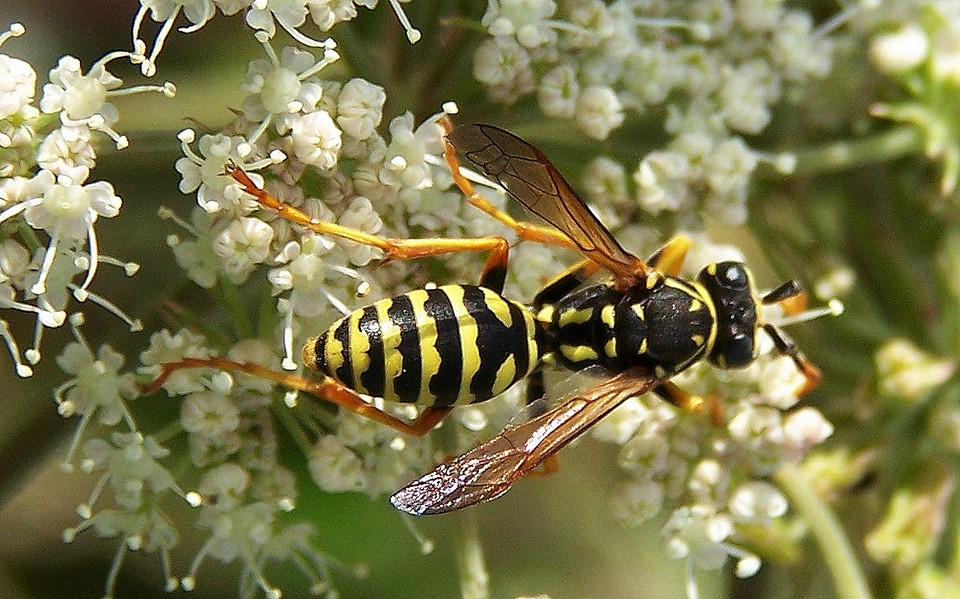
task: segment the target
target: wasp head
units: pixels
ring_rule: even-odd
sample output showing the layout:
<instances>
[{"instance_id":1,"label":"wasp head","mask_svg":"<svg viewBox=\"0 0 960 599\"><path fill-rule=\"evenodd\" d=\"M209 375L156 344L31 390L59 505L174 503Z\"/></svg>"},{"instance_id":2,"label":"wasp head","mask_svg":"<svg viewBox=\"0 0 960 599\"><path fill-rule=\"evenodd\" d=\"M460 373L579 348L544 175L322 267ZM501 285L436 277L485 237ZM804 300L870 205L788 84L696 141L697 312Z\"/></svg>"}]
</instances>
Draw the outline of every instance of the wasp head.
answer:
<instances>
[{"instance_id":1,"label":"wasp head","mask_svg":"<svg viewBox=\"0 0 960 599\"><path fill-rule=\"evenodd\" d=\"M709 360L720 368L737 368L746 366L756 359L758 322L758 299L754 291L749 271L741 262L725 261L710 264L703 268L696 279L707 291L715 307L717 328L715 341L709 355Z\"/></svg>"}]
</instances>

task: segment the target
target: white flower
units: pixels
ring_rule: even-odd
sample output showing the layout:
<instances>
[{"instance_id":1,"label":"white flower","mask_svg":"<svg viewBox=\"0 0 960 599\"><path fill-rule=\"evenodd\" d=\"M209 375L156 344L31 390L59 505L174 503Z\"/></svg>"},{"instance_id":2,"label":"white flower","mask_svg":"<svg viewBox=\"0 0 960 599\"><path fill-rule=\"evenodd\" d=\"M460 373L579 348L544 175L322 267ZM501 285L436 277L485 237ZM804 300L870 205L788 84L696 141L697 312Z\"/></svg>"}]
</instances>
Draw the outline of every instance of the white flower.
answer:
<instances>
[{"instance_id":1,"label":"white flower","mask_svg":"<svg viewBox=\"0 0 960 599\"><path fill-rule=\"evenodd\" d=\"M691 166L686 156L676 151L655 151L650 153L641 161L633 175L633 179L637 186L637 198L640 206L655 216L662 211L679 211L692 207L693 199L686 184L686 180L690 173Z\"/></svg>"},{"instance_id":2,"label":"white flower","mask_svg":"<svg viewBox=\"0 0 960 599\"><path fill-rule=\"evenodd\" d=\"M107 63L118 58L140 59L127 52L116 51L108 54L93 64L87 74L83 74L79 60L70 56L61 57L57 67L51 70L49 76L50 83L44 85L40 106L43 112L49 114L59 113L60 121L66 126L87 126L91 129L103 132L114 140L118 149L126 148L128 141L111 127L119 120L119 114L115 106L107 100L112 96L149 91L161 93L168 97L173 97L176 90L170 82L157 86L139 86L135 88L120 89L122 81L107 71Z\"/></svg>"},{"instance_id":3,"label":"white flower","mask_svg":"<svg viewBox=\"0 0 960 599\"><path fill-rule=\"evenodd\" d=\"M243 504L246 492L251 483L251 475L248 470L235 463L227 462L205 472L197 488L201 495L212 505L222 508L230 508L239 506Z\"/></svg>"},{"instance_id":4,"label":"white flower","mask_svg":"<svg viewBox=\"0 0 960 599\"><path fill-rule=\"evenodd\" d=\"M89 440L84 447L86 458L84 464L86 470L106 469L105 477L113 489L115 501L124 509L132 512L142 508L144 501L144 492L148 490L154 493L177 487L174 477L158 460L167 456L169 451L158 443L151 437L144 438L140 433L114 433L111 437L111 442L96 438Z\"/></svg>"},{"instance_id":5,"label":"white flower","mask_svg":"<svg viewBox=\"0 0 960 599\"><path fill-rule=\"evenodd\" d=\"M729 501L730 514L739 522L758 523L767 523L772 519L782 517L786 512L788 507L787 500L780 491L767 482L754 480L746 482L738 486L731 494Z\"/></svg>"},{"instance_id":6,"label":"white flower","mask_svg":"<svg viewBox=\"0 0 960 599\"><path fill-rule=\"evenodd\" d=\"M105 180L85 185L69 184L55 184L49 187L39 201L27 201L30 205L24 212L24 218L33 228L45 230L51 237L62 236L70 240L81 241L86 239L88 232L92 233L91 225L101 216L111 218L118 214L121 206L121 199L113 193L113 186Z\"/></svg>"},{"instance_id":7,"label":"white flower","mask_svg":"<svg viewBox=\"0 0 960 599\"><path fill-rule=\"evenodd\" d=\"M181 404L181 411L180 422L186 432L209 437L216 437L235 432L240 424L238 408L230 397L213 391L205 391L187 395Z\"/></svg>"},{"instance_id":8,"label":"white flower","mask_svg":"<svg viewBox=\"0 0 960 599\"><path fill-rule=\"evenodd\" d=\"M475 78L482 83L491 87L491 91L499 101L511 102L535 88L534 78L528 51L516 42L513 37L501 36L485 40L479 45L475 53L473 71Z\"/></svg>"},{"instance_id":9,"label":"white flower","mask_svg":"<svg viewBox=\"0 0 960 599\"><path fill-rule=\"evenodd\" d=\"M814 446L824 441L834 433L834 426L814 407L804 407L789 414L784 418L783 427L784 439L787 449L793 452L798 459Z\"/></svg>"},{"instance_id":10,"label":"white flower","mask_svg":"<svg viewBox=\"0 0 960 599\"><path fill-rule=\"evenodd\" d=\"M528 48L532 48L553 42L556 37L547 20L555 14L556 4L551 0L500 0L493 2L489 2L486 11L481 20L482 24L487 27L492 36L515 36L520 44Z\"/></svg>"},{"instance_id":11,"label":"white flower","mask_svg":"<svg viewBox=\"0 0 960 599\"><path fill-rule=\"evenodd\" d=\"M601 206L617 207L626 204L629 200L625 169L621 164L609 158L601 156L596 158L588 163L584 171L581 188L589 203Z\"/></svg>"},{"instance_id":12,"label":"white flower","mask_svg":"<svg viewBox=\"0 0 960 599\"><path fill-rule=\"evenodd\" d=\"M622 106L613 89L604 86L594 85L584 89L577 100L574 118L581 130L594 139L602 140L607 138L611 131L619 127L625 119Z\"/></svg>"},{"instance_id":13,"label":"white flower","mask_svg":"<svg viewBox=\"0 0 960 599\"><path fill-rule=\"evenodd\" d=\"M224 275L234 282L239 283L243 282L257 266L265 261L268 256L273 235L273 230L270 225L258 219L250 217L242 217L229 223L226 228L220 231L212 240L212 249L215 254L220 257Z\"/></svg>"},{"instance_id":14,"label":"white flower","mask_svg":"<svg viewBox=\"0 0 960 599\"><path fill-rule=\"evenodd\" d=\"M175 167L182 177L179 188L182 193L186 194L197 191L197 204L208 213L226 211L230 214L248 214L258 207L257 201L243 192L237 183L230 178L223 176L225 167L230 161L242 165L250 152L250 147L244 138L237 136L229 136L222 134L204 134L197 144L198 152L194 152L186 140L192 140L192 131L180 133L184 142L180 145L186 157L177 160ZM257 173L248 173L255 183L262 184L262 179Z\"/></svg>"},{"instance_id":15,"label":"white flower","mask_svg":"<svg viewBox=\"0 0 960 599\"><path fill-rule=\"evenodd\" d=\"M350 203L338 219L338 223L344 226L361 230L368 233L377 234L383 227L383 222L379 214L374 210L370 200L362 196L357 196ZM380 250L367 245L355 243L344 240L341 243L346 251L348 260L357 266L366 264L381 254Z\"/></svg>"},{"instance_id":16,"label":"white flower","mask_svg":"<svg viewBox=\"0 0 960 599\"><path fill-rule=\"evenodd\" d=\"M741 65L735 70L727 75L719 92L720 105L725 121L730 128L750 134L758 134L767 126L771 118L769 106L780 96L780 81L767 62L757 59Z\"/></svg>"},{"instance_id":17,"label":"white flower","mask_svg":"<svg viewBox=\"0 0 960 599\"><path fill-rule=\"evenodd\" d=\"M36 91L36 74L31 65L26 62L0 53L0 120L5 119L22 112L36 109L31 107Z\"/></svg>"},{"instance_id":18,"label":"white flower","mask_svg":"<svg viewBox=\"0 0 960 599\"><path fill-rule=\"evenodd\" d=\"M328 112L324 110L318 110L292 120L290 137L293 151L298 160L324 170L330 170L336 167L342 145L342 133L336 125Z\"/></svg>"},{"instance_id":19,"label":"white flower","mask_svg":"<svg viewBox=\"0 0 960 599\"><path fill-rule=\"evenodd\" d=\"M674 511L663 528L662 534L665 539L667 553L674 559L688 558L693 560L697 565L709 569L716 569L723 565L729 553L726 541L734 531L733 524L728 515L716 513L710 508L702 505L695 505L691 507L682 507Z\"/></svg>"},{"instance_id":20,"label":"white flower","mask_svg":"<svg viewBox=\"0 0 960 599\"><path fill-rule=\"evenodd\" d=\"M627 523L634 524L642 523L655 516L663 508L665 493L663 485L652 480L646 479L642 480L633 480L618 484L614 489L610 500L614 516Z\"/></svg>"},{"instance_id":21,"label":"white flower","mask_svg":"<svg viewBox=\"0 0 960 599\"><path fill-rule=\"evenodd\" d=\"M407 112L392 120L389 127L391 140L385 151L384 162L379 174L379 181L394 188L422 189L432 185L432 170L426 160L427 154L437 154L440 150L440 127L434 122L427 121L414 131L414 122L412 113Z\"/></svg>"},{"instance_id":22,"label":"white flower","mask_svg":"<svg viewBox=\"0 0 960 599\"><path fill-rule=\"evenodd\" d=\"M312 0L308 2L308 7L311 20L323 31L327 31L337 23L352 20L358 14L354 0Z\"/></svg>"},{"instance_id":23,"label":"white flower","mask_svg":"<svg viewBox=\"0 0 960 599\"><path fill-rule=\"evenodd\" d=\"M251 3L245 17L247 24L252 28L264 31L271 39L276 34L276 23L294 38L310 46L318 46L322 43L311 39L299 32L297 28L305 22L307 13L307 0L265 0L260 2Z\"/></svg>"},{"instance_id":24,"label":"white flower","mask_svg":"<svg viewBox=\"0 0 960 599\"><path fill-rule=\"evenodd\" d=\"M560 118L574 118L580 90L576 69L571 64L562 64L548 71L541 79L537 91L538 104L545 115Z\"/></svg>"},{"instance_id":25,"label":"white flower","mask_svg":"<svg viewBox=\"0 0 960 599\"><path fill-rule=\"evenodd\" d=\"M255 60L250 62L242 88L251 94L244 99L243 107L246 118L253 122L258 122L268 116L302 112L306 113L314 111L322 94L322 89L319 83L301 80L302 73L312 71L317 64L313 54L292 46L286 46L281 51L279 64L266 60Z\"/></svg>"},{"instance_id":26,"label":"white flower","mask_svg":"<svg viewBox=\"0 0 960 599\"><path fill-rule=\"evenodd\" d=\"M384 89L363 79L355 78L345 83L338 97L336 121L345 134L357 140L365 140L373 134L377 125L381 122L383 108L386 98L386 94Z\"/></svg>"},{"instance_id":27,"label":"white flower","mask_svg":"<svg viewBox=\"0 0 960 599\"><path fill-rule=\"evenodd\" d=\"M65 416L76 414L91 416L96 412L101 423L114 426L124 417L129 418L125 402L137 396L138 391L131 373L121 374L120 370L124 362L124 356L108 346L102 345L95 356L87 345L79 342L71 342L66 345L56 361L60 368L73 377L58 390L57 397L60 413Z\"/></svg>"},{"instance_id":28,"label":"white flower","mask_svg":"<svg viewBox=\"0 0 960 599\"><path fill-rule=\"evenodd\" d=\"M925 61L929 53L930 43L926 33L922 28L914 23L908 23L903 25L895 32L877 35L870 43L870 57L872 61L881 71L892 74L898 74L908 71L917 67Z\"/></svg>"},{"instance_id":29,"label":"white flower","mask_svg":"<svg viewBox=\"0 0 960 599\"><path fill-rule=\"evenodd\" d=\"M331 246L318 242L319 238L311 238L300 244L292 244L286 251L290 260L282 267L270 271L267 278L273 286L274 294L291 290L288 299L294 314L304 317L316 316L324 313L330 306L329 293L326 289L326 279L329 273L327 253Z\"/></svg>"},{"instance_id":30,"label":"white flower","mask_svg":"<svg viewBox=\"0 0 960 599\"><path fill-rule=\"evenodd\" d=\"M91 142L90 131L87 126L71 127L64 126L54 130L44 138L37 150L36 159L39 166L58 176L62 175L75 182L83 182L89 175L89 170L94 167L96 155L94 147Z\"/></svg>"},{"instance_id":31,"label":"white flower","mask_svg":"<svg viewBox=\"0 0 960 599\"><path fill-rule=\"evenodd\" d=\"M167 244L171 247L178 265L184 270L187 276L199 286L206 289L212 288L216 284L219 273L221 259L213 252L213 241L216 231L212 228L214 223L211 215L202 209L195 207L192 213L192 229L190 233L194 234L195 238L182 240L178 235L168 235Z\"/></svg>"},{"instance_id":32,"label":"white flower","mask_svg":"<svg viewBox=\"0 0 960 599\"><path fill-rule=\"evenodd\" d=\"M365 478L363 472L363 464L359 458L333 435L324 435L315 444L308 460L308 468L315 483L323 489L331 492L358 491L363 489L365 485Z\"/></svg>"}]
</instances>

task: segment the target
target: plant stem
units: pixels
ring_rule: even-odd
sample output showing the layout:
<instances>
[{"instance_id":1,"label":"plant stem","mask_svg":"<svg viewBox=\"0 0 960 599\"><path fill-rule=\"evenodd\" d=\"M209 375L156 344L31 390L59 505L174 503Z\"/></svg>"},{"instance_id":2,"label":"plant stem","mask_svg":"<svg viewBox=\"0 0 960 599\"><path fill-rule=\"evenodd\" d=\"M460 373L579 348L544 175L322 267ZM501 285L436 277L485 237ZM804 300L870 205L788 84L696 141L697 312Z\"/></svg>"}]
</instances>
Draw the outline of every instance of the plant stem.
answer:
<instances>
[{"instance_id":1,"label":"plant stem","mask_svg":"<svg viewBox=\"0 0 960 599\"><path fill-rule=\"evenodd\" d=\"M924 139L920 130L912 125L899 125L880 133L863 138L835 142L796 152L797 164L793 175L806 175L838 172L865 165L885 162L904 156L921 153L924 149Z\"/></svg>"},{"instance_id":2,"label":"plant stem","mask_svg":"<svg viewBox=\"0 0 960 599\"><path fill-rule=\"evenodd\" d=\"M796 465L788 464L781 467L774 477L779 486L787 496L791 504L803 517L809 526L819 546L835 584L839 599L873 599L855 553L835 515L813 490L811 485Z\"/></svg>"},{"instance_id":3,"label":"plant stem","mask_svg":"<svg viewBox=\"0 0 960 599\"><path fill-rule=\"evenodd\" d=\"M457 552L458 570L459 568L461 594L463 599L489 599L489 575L487 571L482 546L480 540L475 510L466 510L459 514L459 533Z\"/></svg>"}]
</instances>

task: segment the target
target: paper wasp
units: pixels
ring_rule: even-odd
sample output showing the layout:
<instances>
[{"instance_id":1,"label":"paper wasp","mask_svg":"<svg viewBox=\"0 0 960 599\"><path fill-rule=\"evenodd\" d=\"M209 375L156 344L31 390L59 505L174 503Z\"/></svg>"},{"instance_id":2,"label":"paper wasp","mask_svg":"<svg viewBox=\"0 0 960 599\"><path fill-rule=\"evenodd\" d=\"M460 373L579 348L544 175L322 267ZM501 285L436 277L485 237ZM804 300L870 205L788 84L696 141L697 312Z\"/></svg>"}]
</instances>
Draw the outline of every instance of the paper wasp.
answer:
<instances>
[{"instance_id":1,"label":"paper wasp","mask_svg":"<svg viewBox=\"0 0 960 599\"><path fill-rule=\"evenodd\" d=\"M251 364L217 358L187 359L168 364L149 388L157 389L171 372L181 368L207 366L252 373L315 395L409 434L425 435L457 405L481 402L503 393L519 380L527 378L529 400L543 395L543 363L551 363L572 370L600 367L610 378L520 425L511 426L487 442L444 464L396 492L390 499L395 507L416 515L448 512L496 498L623 402L651 390L669 402L689 410L700 411L703 400L686 393L669 378L704 358L720 368L740 368L755 360L760 329L770 336L779 352L790 357L806 380L799 394L817 385L821 373L774 324L762 321L762 304L788 304L806 296L792 280L759 297L746 267L737 261L708 264L693 281L678 278L690 241L684 237L674 238L645 261L626 251L592 213L542 152L513 134L490 125L477 124L455 127L443 116L445 157L457 184L470 203L506 224L520 239L578 249L585 259L550 281L527 306L502 296L510 244L503 238L457 239L386 239L335 224L313 220L259 188L242 169L228 166L228 173L264 206L320 234L330 234L382 249L387 259L408 259L464 251L486 251L490 254L477 285L454 284L411 291L353 311L304 344L303 363L323 375L315 381ZM482 198L459 170L458 151L548 225L517 221ZM372 406L361 395L425 406L417 420L407 422ZM588 286L588 279L603 269L610 278Z\"/></svg>"}]
</instances>

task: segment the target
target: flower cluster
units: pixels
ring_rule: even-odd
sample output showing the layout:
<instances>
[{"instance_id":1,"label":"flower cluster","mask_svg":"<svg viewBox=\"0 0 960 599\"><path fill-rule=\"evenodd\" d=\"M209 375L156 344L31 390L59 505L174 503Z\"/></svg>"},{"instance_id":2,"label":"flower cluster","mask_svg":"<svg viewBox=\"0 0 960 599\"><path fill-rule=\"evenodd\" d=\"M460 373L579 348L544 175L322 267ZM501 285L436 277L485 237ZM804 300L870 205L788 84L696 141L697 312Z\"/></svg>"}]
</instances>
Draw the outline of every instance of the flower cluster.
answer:
<instances>
[{"instance_id":1,"label":"flower cluster","mask_svg":"<svg viewBox=\"0 0 960 599\"><path fill-rule=\"evenodd\" d=\"M689 225L690 214L697 210L734 224L746 219L745 203L750 177L761 160L772 160L775 168L790 169L789 156L769 156L751 147L742 137L760 135L772 120L771 108L782 99L788 87L825 76L830 70L833 43L823 32L815 30L811 16L802 10L789 8L782 2L736 2L721 0L693 3L666 0L649 2L582 0L558 3L553 0L491 0L481 21L489 37L478 46L474 58L474 75L498 102L511 103L533 94L542 113L550 118L571 119L586 136L604 141L631 116L654 110L667 115L664 126L672 141L647 154L632 172L634 203L653 215L663 212L677 216L680 225Z\"/></svg>"},{"instance_id":2,"label":"flower cluster","mask_svg":"<svg viewBox=\"0 0 960 599\"><path fill-rule=\"evenodd\" d=\"M20 376L29 376L40 357L44 329L60 327L75 310L70 301L95 303L120 317L133 330L140 330L140 322L125 315L118 307L89 288L101 263L122 267L129 277L139 267L100 253L95 225L99 218L116 218L122 205L110 182L89 180L97 158L93 137L98 133L107 135L120 150L128 145L127 139L113 128L119 117L111 97L154 90L170 97L175 92L173 85L127 87L107 69L111 62L132 56L126 52L112 52L102 58L85 71L76 57L64 56L52 70L37 102L37 76L30 64L6 54L0 54L0 205L0 220L4 233L0 248L0 306L6 314L27 313L35 319L32 343L23 353L10 332L7 317L0 318L0 331ZM25 33L22 25L15 24L0 37L0 46Z\"/></svg>"}]
</instances>

